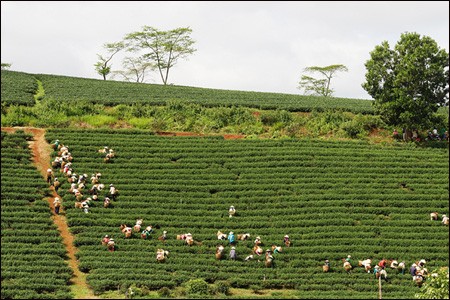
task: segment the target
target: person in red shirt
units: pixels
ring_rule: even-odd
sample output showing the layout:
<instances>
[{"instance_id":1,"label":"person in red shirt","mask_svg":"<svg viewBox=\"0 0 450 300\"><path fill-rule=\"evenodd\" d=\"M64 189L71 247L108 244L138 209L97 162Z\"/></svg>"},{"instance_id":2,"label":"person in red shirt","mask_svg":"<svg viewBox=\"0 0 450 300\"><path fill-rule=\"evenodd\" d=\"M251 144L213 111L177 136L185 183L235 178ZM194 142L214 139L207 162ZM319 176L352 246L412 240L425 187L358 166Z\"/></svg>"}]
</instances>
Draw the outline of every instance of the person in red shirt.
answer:
<instances>
[{"instance_id":1,"label":"person in red shirt","mask_svg":"<svg viewBox=\"0 0 450 300\"><path fill-rule=\"evenodd\" d=\"M382 259L378 264L379 267L381 267L381 269L385 269L387 262L387 260L386 259Z\"/></svg>"}]
</instances>

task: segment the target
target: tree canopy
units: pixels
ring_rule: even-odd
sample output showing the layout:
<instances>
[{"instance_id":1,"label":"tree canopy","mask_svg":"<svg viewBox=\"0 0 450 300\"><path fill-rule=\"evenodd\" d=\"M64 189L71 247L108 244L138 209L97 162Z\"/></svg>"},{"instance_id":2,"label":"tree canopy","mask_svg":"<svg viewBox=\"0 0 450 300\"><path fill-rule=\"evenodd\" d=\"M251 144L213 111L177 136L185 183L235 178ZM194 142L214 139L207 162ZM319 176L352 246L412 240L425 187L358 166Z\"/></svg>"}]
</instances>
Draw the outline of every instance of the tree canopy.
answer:
<instances>
[{"instance_id":1,"label":"tree canopy","mask_svg":"<svg viewBox=\"0 0 450 300\"><path fill-rule=\"evenodd\" d=\"M127 51L138 53L140 54L142 59L155 64L159 72L164 85L168 84L169 70L177 63L179 59L186 58L197 50L192 47L195 41L191 39L190 35L193 31L189 28L178 28L167 31L162 31L149 26L144 26L141 31L134 32L126 35L125 40L128 44Z\"/></svg>"},{"instance_id":2,"label":"tree canopy","mask_svg":"<svg viewBox=\"0 0 450 300\"><path fill-rule=\"evenodd\" d=\"M310 93L314 95L328 97L332 96L334 90L330 88L331 79L332 79L336 72L347 72L348 68L341 64L332 65L323 67L316 66L306 67L303 72L312 73L318 73L325 77L321 79L317 79L313 77L305 75L302 76L298 88L300 89L304 89L305 95Z\"/></svg>"},{"instance_id":3,"label":"tree canopy","mask_svg":"<svg viewBox=\"0 0 450 300\"><path fill-rule=\"evenodd\" d=\"M125 44L122 42L118 42L114 43L106 43L102 46L107 50L109 56L105 57L99 54L97 54L99 61L94 65L98 74L102 76L105 81L107 76L111 73L111 65L108 65L109 63L115 55L123 49L125 48Z\"/></svg>"},{"instance_id":4,"label":"tree canopy","mask_svg":"<svg viewBox=\"0 0 450 300\"><path fill-rule=\"evenodd\" d=\"M370 53L370 59L364 64L367 71L365 75L366 81L361 85L374 99L373 105L377 113L381 115L384 121L388 124L409 129L414 128L430 128L433 124L436 112L440 106L448 105L449 57L447 52L439 47L432 38L414 33L407 33L402 34L394 49L390 49L388 42L384 41Z\"/></svg>"}]
</instances>

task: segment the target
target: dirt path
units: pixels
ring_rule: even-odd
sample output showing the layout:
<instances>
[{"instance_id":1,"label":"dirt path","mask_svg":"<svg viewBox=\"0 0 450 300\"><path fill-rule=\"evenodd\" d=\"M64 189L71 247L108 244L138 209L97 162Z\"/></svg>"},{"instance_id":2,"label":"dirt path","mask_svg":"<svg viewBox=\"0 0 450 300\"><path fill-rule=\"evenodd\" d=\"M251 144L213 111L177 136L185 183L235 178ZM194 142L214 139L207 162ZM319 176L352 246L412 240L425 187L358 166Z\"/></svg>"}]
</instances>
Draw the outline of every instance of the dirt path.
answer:
<instances>
[{"instance_id":1,"label":"dirt path","mask_svg":"<svg viewBox=\"0 0 450 300\"><path fill-rule=\"evenodd\" d=\"M77 250L73 243L74 239L68 228L66 217L63 215L56 215L54 212L54 208L53 203L54 197L59 196L52 188L53 198L47 198L49 205L52 209L53 214L52 218L57 227L60 232L69 257L68 263L74 273L74 275L71 280L71 291L73 292L75 299L99 299L99 297L95 296L87 284L86 279L86 275L79 270L78 266L78 262L75 256ZM33 134L34 140L29 142L33 155L33 161L36 167L45 179L46 177L46 169L51 168L50 161L52 149L45 139L45 129L26 127L2 127L1 131L12 132L22 129L27 133ZM64 212L62 207L59 213Z\"/></svg>"}]
</instances>

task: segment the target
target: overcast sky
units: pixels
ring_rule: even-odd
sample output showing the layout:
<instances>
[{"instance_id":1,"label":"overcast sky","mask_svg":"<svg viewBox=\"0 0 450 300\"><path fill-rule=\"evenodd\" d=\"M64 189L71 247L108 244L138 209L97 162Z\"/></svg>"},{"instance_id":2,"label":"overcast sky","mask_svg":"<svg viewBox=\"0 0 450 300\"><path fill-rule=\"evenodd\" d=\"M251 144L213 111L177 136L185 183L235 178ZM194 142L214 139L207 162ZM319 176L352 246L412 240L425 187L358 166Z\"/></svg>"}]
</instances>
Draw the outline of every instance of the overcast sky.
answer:
<instances>
[{"instance_id":1,"label":"overcast sky","mask_svg":"<svg viewBox=\"0 0 450 300\"><path fill-rule=\"evenodd\" d=\"M365 81L366 70L364 64L370 57L370 52L383 41L388 41L392 49L404 32L414 32L433 38L439 46L449 52L449 1L443 1L382 1L378 2L368 1L297 1L169 1L165 2L153 1L146 2L134 1L1 1L1 63L12 63L11 70L35 74L39 73L101 79L93 65L98 61L97 54L106 54L102 44L120 41L126 34L141 30L143 26L149 26L162 30L169 30L181 27L190 27L197 51L186 60L181 60L171 69L168 81L176 85L221 89L298 94L304 93L296 87L305 67L344 64L350 71L338 73L331 83L337 97L372 99L360 85ZM161 79L157 73L151 73L147 82L161 84ZM113 57L113 70L121 67L121 59Z\"/></svg>"}]
</instances>

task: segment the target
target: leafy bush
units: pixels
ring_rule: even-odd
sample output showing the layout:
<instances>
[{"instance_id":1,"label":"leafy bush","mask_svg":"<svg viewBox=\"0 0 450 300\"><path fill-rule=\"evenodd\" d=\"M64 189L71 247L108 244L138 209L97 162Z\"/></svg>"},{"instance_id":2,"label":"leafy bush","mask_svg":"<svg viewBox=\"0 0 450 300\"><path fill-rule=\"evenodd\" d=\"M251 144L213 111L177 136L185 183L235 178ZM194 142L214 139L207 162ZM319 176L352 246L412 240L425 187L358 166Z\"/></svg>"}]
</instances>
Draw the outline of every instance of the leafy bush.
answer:
<instances>
[{"instance_id":1,"label":"leafy bush","mask_svg":"<svg viewBox=\"0 0 450 300\"><path fill-rule=\"evenodd\" d=\"M189 295L197 294L202 295L207 295L208 293L208 286L207 282L202 279L192 279L194 280L189 280L186 284L186 290Z\"/></svg>"},{"instance_id":2,"label":"leafy bush","mask_svg":"<svg viewBox=\"0 0 450 300\"><path fill-rule=\"evenodd\" d=\"M95 127L99 127L109 125L111 125L118 121L117 120L116 118L112 116L98 115L89 115L81 117L81 120Z\"/></svg>"},{"instance_id":3,"label":"leafy bush","mask_svg":"<svg viewBox=\"0 0 450 300\"><path fill-rule=\"evenodd\" d=\"M170 289L166 287L162 287L162 288L158 290L158 295L161 297L170 297L170 293L171 295Z\"/></svg>"},{"instance_id":4,"label":"leafy bush","mask_svg":"<svg viewBox=\"0 0 450 300\"><path fill-rule=\"evenodd\" d=\"M152 118L138 118L134 117L130 119L127 122L136 128L141 129L147 129L151 127L153 120Z\"/></svg>"},{"instance_id":5,"label":"leafy bush","mask_svg":"<svg viewBox=\"0 0 450 300\"><path fill-rule=\"evenodd\" d=\"M231 285L228 281L217 281L216 283L217 291L220 293L227 295L229 294L229 292Z\"/></svg>"},{"instance_id":6,"label":"leafy bush","mask_svg":"<svg viewBox=\"0 0 450 300\"><path fill-rule=\"evenodd\" d=\"M415 293L415 298L422 299L449 299L449 277L448 266L447 268L443 268L439 270L434 270L424 283L419 293Z\"/></svg>"}]
</instances>

